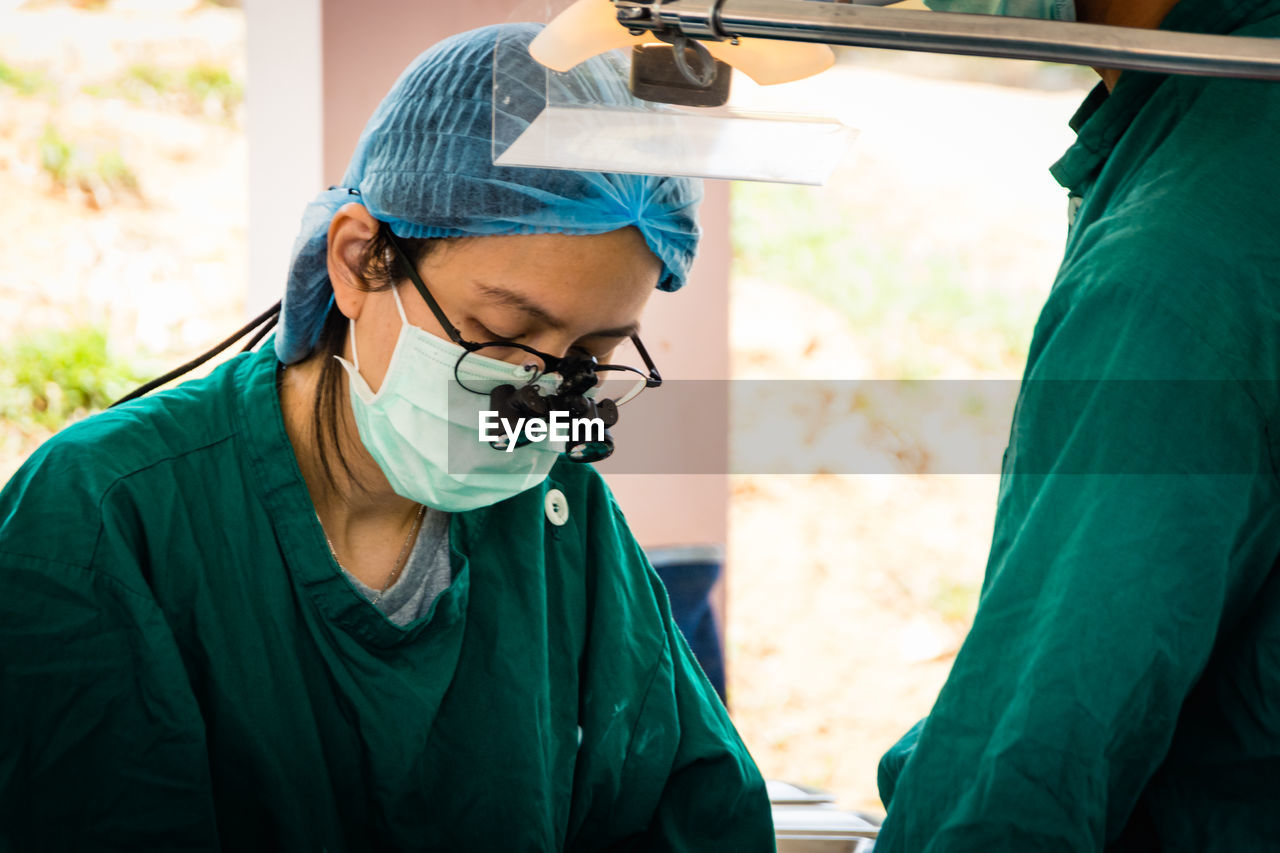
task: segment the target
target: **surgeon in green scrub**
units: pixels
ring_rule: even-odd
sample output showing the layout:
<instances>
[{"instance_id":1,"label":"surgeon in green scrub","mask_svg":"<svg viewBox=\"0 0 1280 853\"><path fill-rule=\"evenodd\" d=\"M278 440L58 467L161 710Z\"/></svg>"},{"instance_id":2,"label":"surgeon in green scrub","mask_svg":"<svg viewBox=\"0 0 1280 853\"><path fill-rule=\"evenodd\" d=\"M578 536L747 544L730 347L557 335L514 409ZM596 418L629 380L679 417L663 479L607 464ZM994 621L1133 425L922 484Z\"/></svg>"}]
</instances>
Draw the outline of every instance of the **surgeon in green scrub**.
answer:
<instances>
[{"instance_id":1,"label":"surgeon in green scrub","mask_svg":"<svg viewBox=\"0 0 1280 853\"><path fill-rule=\"evenodd\" d=\"M879 783L888 812L876 853L968 851L1280 851L1280 83L1102 71L1103 81L1072 121L1079 139L1051 171L1070 192L1072 216L1063 263L1035 329L1002 473L993 542L975 621L931 713L881 760ZM1272 38L1280 52L1280 0L1076 0L1074 11L1082 21ZM1049 18L1065 4L1048 3L1040 12Z\"/></svg>"},{"instance_id":2,"label":"surgeon in green scrub","mask_svg":"<svg viewBox=\"0 0 1280 853\"><path fill-rule=\"evenodd\" d=\"M424 53L403 74L366 126L342 185L321 194L305 214L274 340L200 378L72 425L40 448L0 493L0 851L329 851L774 850L770 808L762 778L672 620L665 594L600 476L545 443L487 452L473 468L451 462L450 442L478 441L476 415L487 395L460 406L444 392L452 380L486 391L504 383L556 390L555 359L584 352L604 361L631 335L651 291L681 286L696 248L698 185L682 179L494 167L490 122L528 123L544 103L536 87L492 104L494 53L504 54L505 91L542 77L524 50L537 27L509 24L455 36Z\"/></svg>"}]
</instances>

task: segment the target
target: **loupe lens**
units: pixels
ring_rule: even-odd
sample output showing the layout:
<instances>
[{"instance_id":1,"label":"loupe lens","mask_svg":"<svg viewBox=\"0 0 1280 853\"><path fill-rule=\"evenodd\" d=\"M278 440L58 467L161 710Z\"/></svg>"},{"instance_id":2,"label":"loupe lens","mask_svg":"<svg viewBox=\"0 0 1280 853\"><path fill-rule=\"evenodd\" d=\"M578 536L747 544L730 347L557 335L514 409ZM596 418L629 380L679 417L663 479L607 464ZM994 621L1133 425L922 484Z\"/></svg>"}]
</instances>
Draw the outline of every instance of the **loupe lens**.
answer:
<instances>
[{"instance_id":1,"label":"loupe lens","mask_svg":"<svg viewBox=\"0 0 1280 853\"><path fill-rule=\"evenodd\" d=\"M612 400L618 405L622 405L638 397L646 389L646 382L644 377L629 371L607 371L600 374L601 382L586 395L595 400Z\"/></svg>"},{"instance_id":2,"label":"loupe lens","mask_svg":"<svg viewBox=\"0 0 1280 853\"><path fill-rule=\"evenodd\" d=\"M612 440L607 434L604 441L579 442L566 448L565 452L573 461L590 463L600 461L610 456L613 450Z\"/></svg>"}]
</instances>

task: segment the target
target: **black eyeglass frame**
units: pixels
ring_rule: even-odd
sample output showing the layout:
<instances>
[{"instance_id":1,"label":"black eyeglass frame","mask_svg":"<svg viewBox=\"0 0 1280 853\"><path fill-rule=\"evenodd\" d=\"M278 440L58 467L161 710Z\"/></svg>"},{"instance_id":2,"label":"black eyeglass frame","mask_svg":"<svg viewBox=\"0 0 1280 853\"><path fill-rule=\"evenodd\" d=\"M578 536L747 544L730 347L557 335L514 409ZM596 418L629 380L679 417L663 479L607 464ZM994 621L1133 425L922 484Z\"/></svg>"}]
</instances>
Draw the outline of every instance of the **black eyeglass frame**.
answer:
<instances>
[{"instance_id":1,"label":"black eyeglass frame","mask_svg":"<svg viewBox=\"0 0 1280 853\"><path fill-rule=\"evenodd\" d=\"M379 227L415 287L450 340L467 351L455 365L455 378L462 387L467 388L459 376L460 365L467 355L491 347L515 348L530 354L540 360L543 366L541 373L560 373L563 365L571 359L589 358L595 371L614 371L629 372L643 378L646 389L661 387L663 380L637 333L629 337L643 361L647 375L635 367L598 362L594 357L579 348L573 348L564 356L554 356L515 341L472 342L465 339L460 332L449 320L430 292L408 256L398 237L387 223L380 221Z\"/></svg>"}]
</instances>

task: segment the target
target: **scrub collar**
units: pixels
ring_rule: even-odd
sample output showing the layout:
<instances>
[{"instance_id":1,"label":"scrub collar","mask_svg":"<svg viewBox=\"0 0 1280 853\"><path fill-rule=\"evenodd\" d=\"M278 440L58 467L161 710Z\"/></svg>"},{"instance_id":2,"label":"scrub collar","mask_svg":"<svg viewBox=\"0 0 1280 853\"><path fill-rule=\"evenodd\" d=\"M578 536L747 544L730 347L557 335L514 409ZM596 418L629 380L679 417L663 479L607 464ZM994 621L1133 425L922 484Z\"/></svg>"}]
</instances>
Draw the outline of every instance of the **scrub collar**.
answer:
<instances>
[{"instance_id":1,"label":"scrub collar","mask_svg":"<svg viewBox=\"0 0 1280 853\"><path fill-rule=\"evenodd\" d=\"M1100 83L1092 90L1070 121L1071 128L1077 132L1077 140L1049 170L1061 186L1076 194L1082 194L1084 186L1102 167L1121 137L1156 90L1171 75L1148 72L1123 71L1111 93ZM1160 30L1224 35L1280 13L1280 0L1180 0L1161 23Z\"/></svg>"}]
</instances>

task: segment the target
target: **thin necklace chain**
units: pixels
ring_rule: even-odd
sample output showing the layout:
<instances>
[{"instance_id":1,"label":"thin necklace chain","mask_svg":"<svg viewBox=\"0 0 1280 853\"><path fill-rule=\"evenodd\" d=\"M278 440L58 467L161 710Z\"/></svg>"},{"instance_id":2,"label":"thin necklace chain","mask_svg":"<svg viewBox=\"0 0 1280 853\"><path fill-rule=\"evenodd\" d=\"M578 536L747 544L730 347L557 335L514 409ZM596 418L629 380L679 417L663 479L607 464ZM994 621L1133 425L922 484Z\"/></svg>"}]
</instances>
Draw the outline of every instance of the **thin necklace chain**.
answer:
<instances>
[{"instance_id":1,"label":"thin necklace chain","mask_svg":"<svg viewBox=\"0 0 1280 853\"><path fill-rule=\"evenodd\" d=\"M406 555L412 543L420 530L427 507L423 503L419 508L414 522L404 542L388 579L371 600L372 605L379 603L382 597L398 579L402 571ZM326 532L325 538L334 560L343 571L348 571L339 560L335 547Z\"/></svg>"}]
</instances>

